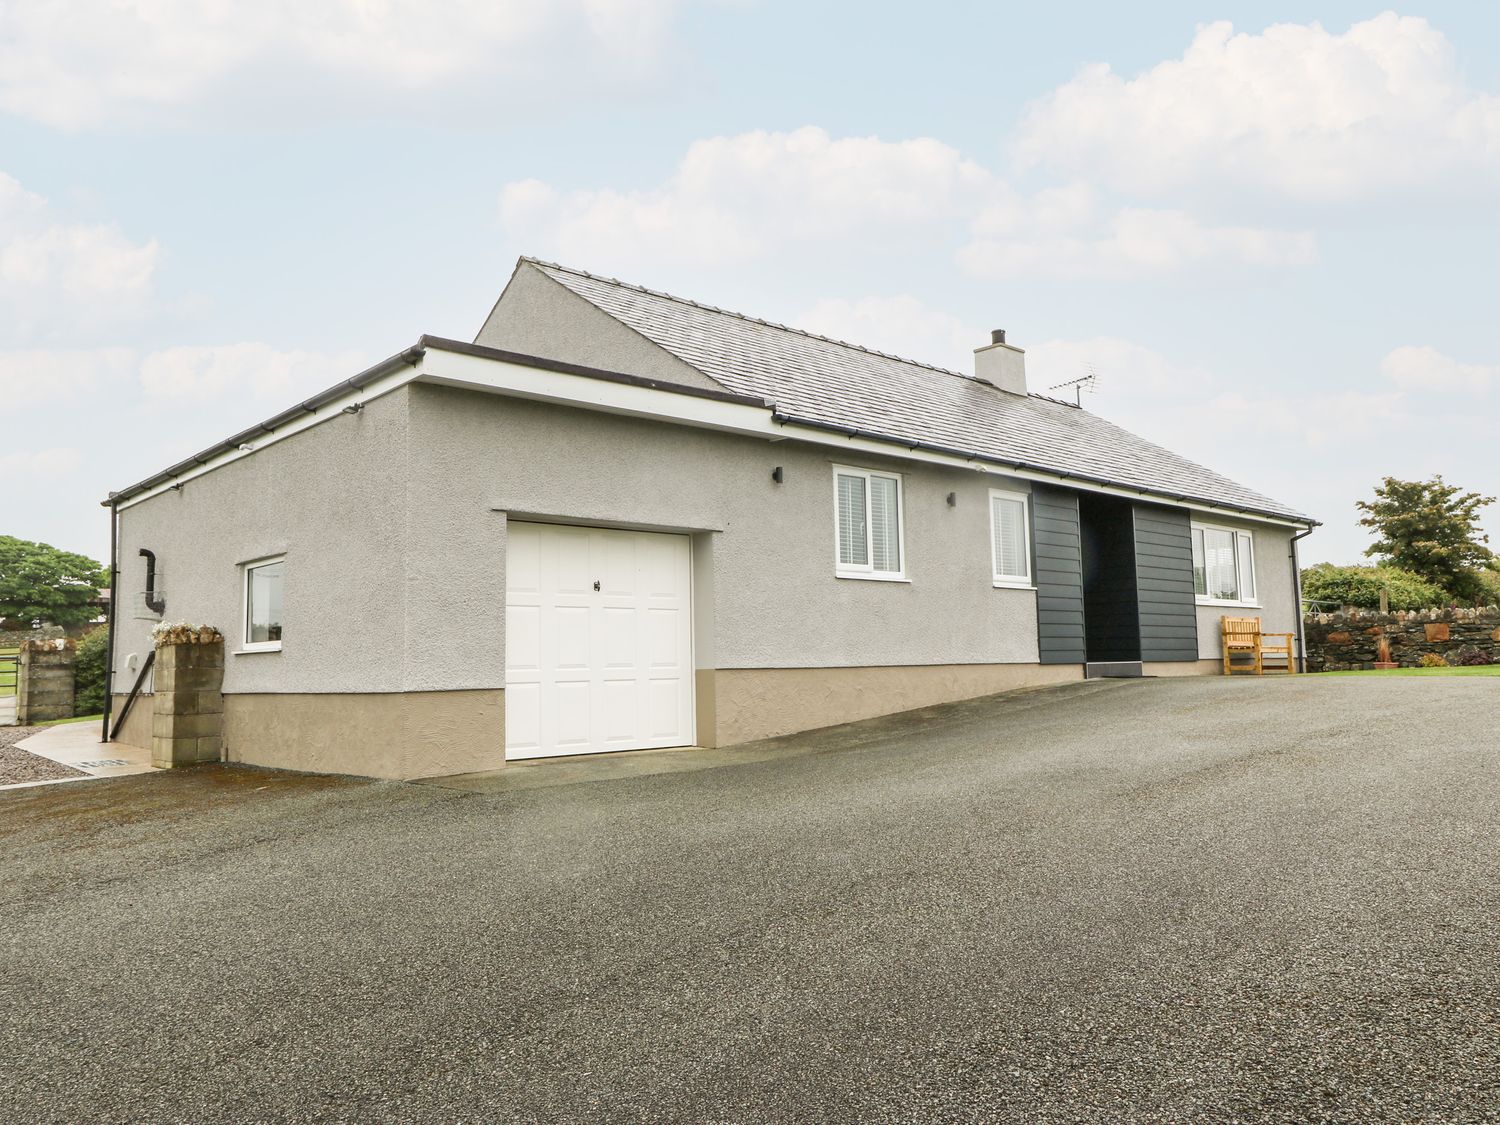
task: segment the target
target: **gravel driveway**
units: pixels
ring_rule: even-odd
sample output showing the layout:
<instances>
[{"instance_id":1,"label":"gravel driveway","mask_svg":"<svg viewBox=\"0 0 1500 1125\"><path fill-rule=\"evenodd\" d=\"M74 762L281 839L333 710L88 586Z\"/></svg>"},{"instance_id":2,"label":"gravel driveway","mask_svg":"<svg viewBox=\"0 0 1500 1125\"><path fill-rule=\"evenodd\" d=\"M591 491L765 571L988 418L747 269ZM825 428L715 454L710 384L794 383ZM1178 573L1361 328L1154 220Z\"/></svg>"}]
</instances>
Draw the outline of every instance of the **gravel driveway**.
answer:
<instances>
[{"instance_id":1,"label":"gravel driveway","mask_svg":"<svg viewBox=\"0 0 1500 1125\"><path fill-rule=\"evenodd\" d=\"M17 748L15 744L45 729L41 727L0 726L0 785L24 782L43 781L85 776L83 772Z\"/></svg>"},{"instance_id":2,"label":"gravel driveway","mask_svg":"<svg viewBox=\"0 0 1500 1125\"><path fill-rule=\"evenodd\" d=\"M492 794L216 768L1 793L0 1120L426 1120L1479 1121L1500 1119L1500 764L1494 681L1312 678L1106 682L981 701L785 740L780 758L697 772Z\"/></svg>"}]
</instances>

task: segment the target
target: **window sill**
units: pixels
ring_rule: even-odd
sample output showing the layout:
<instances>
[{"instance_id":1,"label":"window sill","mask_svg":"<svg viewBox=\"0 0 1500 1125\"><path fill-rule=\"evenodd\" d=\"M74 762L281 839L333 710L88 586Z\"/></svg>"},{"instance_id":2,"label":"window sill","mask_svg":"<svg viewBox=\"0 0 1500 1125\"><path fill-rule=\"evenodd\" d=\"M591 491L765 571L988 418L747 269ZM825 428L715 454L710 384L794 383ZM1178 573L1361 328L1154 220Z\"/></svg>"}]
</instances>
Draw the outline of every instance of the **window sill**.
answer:
<instances>
[{"instance_id":1,"label":"window sill","mask_svg":"<svg viewBox=\"0 0 1500 1125\"><path fill-rule=\"evenodd\" d=\"M282 651L282 647L280 643L275 643L277 644L260 646L254 645L248 645L238 650L231 651L231 655L239 655L273 653L278 653Z\"/></svg>"},{"instance_id":2,"label":"window sill","mask_svg":"<svg viewBox=\"0 0 1500 1125\"><path fill-rule=\"evenodd\" d=\"M1005 589L1029 591L1035 591L1036 587L1033 583L1018 581L992 580L992 586L996 589Z\"/></svg>"},{"instance_id":3,"label":"window sill","mask_svg":"<svg viewBox=\"0 0 1500 1125\"><path fill-rule=\"evenodd\" d=\"M1263 609L1263 604L1256 601L1244 601L1211 599L1199 597L1195 597L1196 605L1206 607L1240 608L1253 609Z\"/></svg>"},{"instance_id":4,"label":"window sill","mask_svg":"<svg viewBox=\"0 0 1500 1125\"><path fill-rule=\"evenodd\" d=\"M866 573L836 572L835 577L839 579L900 583L910 584L910 579L900 574Z\"/></svg>"}]
</instances>

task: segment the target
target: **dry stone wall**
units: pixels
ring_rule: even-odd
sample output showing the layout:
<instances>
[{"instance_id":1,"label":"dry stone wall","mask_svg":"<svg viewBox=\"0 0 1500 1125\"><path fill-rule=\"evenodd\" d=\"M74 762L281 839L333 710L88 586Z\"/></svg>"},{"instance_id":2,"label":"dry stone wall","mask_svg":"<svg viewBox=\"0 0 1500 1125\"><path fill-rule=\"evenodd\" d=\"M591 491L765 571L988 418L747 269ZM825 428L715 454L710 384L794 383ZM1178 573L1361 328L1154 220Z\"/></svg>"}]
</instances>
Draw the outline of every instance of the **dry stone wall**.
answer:
<instances>
[{"instance_id":1,"label":"dry stone wall","mask_svg":"<svg viewBox=\"0 0 1500 1125\"><path fill-rule=\"evenodd\" d=\"M1371 610L1358 610L1308 616L1303 620L1308 671L1331 671L1369 669L1382 659L1380 645L1382 639L1387 642L1391 661L1405 667L1418 667L1424 654L1439 654L1451 664L1478 663L1500 663L1500 607L1476 609L1442 609L1385 613Z\"/></svg>"}]
</instances>

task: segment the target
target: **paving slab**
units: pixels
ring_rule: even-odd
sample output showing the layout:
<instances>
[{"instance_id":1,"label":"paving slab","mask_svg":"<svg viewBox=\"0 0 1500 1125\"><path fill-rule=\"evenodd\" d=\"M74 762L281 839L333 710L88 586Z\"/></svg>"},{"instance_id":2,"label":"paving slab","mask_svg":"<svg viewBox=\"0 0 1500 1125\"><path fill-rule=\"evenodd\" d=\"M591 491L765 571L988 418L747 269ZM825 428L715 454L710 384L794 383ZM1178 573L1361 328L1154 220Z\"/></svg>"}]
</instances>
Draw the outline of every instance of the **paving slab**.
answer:
<instances>
[{"instance_id":1,"label":"paving slab","mask_svg":"<svg viewBox=\"0 0 1500 1125\"><path fill-rule=\"evenodd\" d=\"M15 744L17 748L80 771L82 776L23 782L0 786L0 790L62 784L154 772L149 751L119 743L105 743L100 740L101 724L95 720L51 726Z\"/></svg>"}]
</instances>

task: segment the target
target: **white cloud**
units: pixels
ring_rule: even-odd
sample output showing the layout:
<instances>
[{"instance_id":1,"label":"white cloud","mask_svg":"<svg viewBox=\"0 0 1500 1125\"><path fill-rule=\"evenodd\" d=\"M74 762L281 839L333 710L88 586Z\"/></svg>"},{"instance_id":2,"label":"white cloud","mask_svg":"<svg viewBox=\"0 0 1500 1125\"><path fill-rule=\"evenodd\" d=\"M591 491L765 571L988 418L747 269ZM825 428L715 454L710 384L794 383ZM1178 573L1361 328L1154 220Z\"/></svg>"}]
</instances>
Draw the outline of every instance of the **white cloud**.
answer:
<instances>
[{"instance_id":1,"label":"white cloud","mask_svg":"<svg viewBox=\"0 0 1500 1125\"><path fill-rule=\"evenodd\" d=\"M444 115L512 113L518 98L530 103L638 87L662 69L677 0L489 0L321 0L313 4L295 0L140 0L110 4L55 0L0 5L0 110L61 128L88 128L123 122L221 122L226 115L300 123L320 119L440 112Z\"/></svg>"},{"instance_id":2,"label":"white cloud","mask_svg":"<svg viewBox=\"0 0 1500 1125\"><path fill-rule=\"evenodd\" d=\"M140 365L140 382L149 397L156 400L190 400L200 402L224 398L286 400L285 405L359 372L366 365L360 352L329 354L303 351L279 351L263 343L239 343L227 345L200 347L175 347L150 354Z\"/></svg>"},{"instance_id":3,"label":"white cloud","mask_svg":"<svg viewBox=\"0 0 1500 1125\"><path fill-rule=\"evenodd\" d=\"M25 190L18 181L0 171L0 309L11 323L12 340L49 329L77 333L81 318L91 325L137 311L149 300L160 251L156 241L135 242L113 224L79 223L62 218L44 197Z\"/></svg>"},{"instance_id":4,"label":"white cloud","mask_svg":"<svg viewBox=\"0 0 1500 1125\"><path fill-rule=\"evenodd\" d=\"M1381 369L1386 378L1401 388L1417 391L1464 391L1483 394L1500 381L1500 364L1469 364L1458 361L1429 346L1403 346L1393 350L1382 360Z\"/></svg>"},{"instance_id":5,"label":"white cloud","mask_svg":"<svg viewBox=\"0 0 1500 1125\"><path fill-rule=\"evenodd\" d=\"M994 184L990 174L951 147L928 137L891 142L872 137L833 139L822 128L806 127L788 133L755 132L694 142L672 174L656 187L626 192L611 189L562 191L535 180L512 182L502 190L499 215L508 234L532 244L540 241L559 257L576 261L649 260L722 265L752 260L788 246L838 243L855 237L911 240L922 230L977 209Z\"/></svg>"},{"instance_id":6,"label":"white cloud","mask_svg":"<svg viewBox=\"0 0 1500 1125\"><path fill-rule=\"evenodd\" d=\"M950 314L930 307L912 295L870 297L857 300L831 299L820 301L792 321L802 329L903 357L964 372L972 368L972 351L988 341L987 336Z\"/></svg>"},{"instance_id":7,"label":"white cloud","mask_svg":"<svg viewBox=\"0 0 1500 1125\"><path fill-rule=\"evenodd\" d=\"M12 452L0 455L0 472L7 476L24 475L57 474L71 472L81 464L82 458L79 449L68 447L56 447L29 452Z\"/></svg>"},{"instance_id":8,"label":"white cloud","mask_svg":"<svg viewBox=\"0 0 1500 1125\"><path fill-rule=\"evenodd\" d=\"M1253 394L1238 389L1230 374L1176 361L1147 346L1111 336L1084 340L1049 340L1027 347L1028 382L1038 392L1093 371L1096 375L1096 396L1084 406L1168 447L1236 477L1233 462L1225 460L1224 450L1284 449L1289 442L1315 451L1347 440L1356 443L1395 431L1408 422L1411 406L1404 391L1379 384L1357 389L1328 389L1316 382L1300 393L1265 391Z\"/></svg>"},{"instance_id":9,"label":"white cloud","mask_svg":"<svg viewBox=\"0 0 1500 1125\"><path fill-rule=\"evenodd\" d=\"M833 138L822 129L807 127L786 133L756 132L695 142L666 180L653 187L626 192L607 188L564 191L534 179L509 183L500 194L500 218L507 235L530 248L561 260L628 272L650 264L735 265L777 254L880 251L931 254L935 246L954 245L960 266L981 277L1023 273L1070 277L1108 277L1166 272L1225 263L1258 267L1305 266L1317 258L1311 233L1203 224L1183 212L1132 208L1110 211L1081 183L1023 195L957 150L930 137L890 142L875 137Z\"/></svg>"},{"instance_id":10,"label":"white cloud","mask_svg":"<svg viewBox=\"0 0 1500 1125\"><path fill-rule=\"evenodd\" d=\"M970 272L978 276L1003 277L1031 274L1061 277L1123 279L1225 264L1261 268L1291 268L1312 265L1319 256L1314 233L1239 226L1208 226L1184 211L1123 208L1098 225L1076 226L1055 225L1049 232L1045 221L1029 225L1030 234L1019 231L1009 238L979 237L960 249L957 260ZM989 216L976 226L989 226ZM1071 214L1065 221L1077 223Z\"/></svg>"},{"instance_id":11,"label":"white cloud","mask_svg":"<svg viewBox=\"0 0 1500 1125\"><path fill-rule=\"evenodd\" d=\"M1044 393L1050 388L1092 373L1096 376L1095 387L1103 402L1127 402L1146 399L1202 397L1213 382L1210 374L1200 369L1171 362L1159 352L1134 342L1116 337L1098 337L1084 340L1052 339L1026 347L1028 381L1032 390Z\"/></svg>"},{"instance_id":12,"label":"white cloud","mask_svg":"<svg viewBox=\"0 0 1500 1125\"><path fill-rule=\"evenodd\" d=\"M58 400L120 401L120 392L143 392L148 409L183 406L196 410L215 401L230 406L263 399L286 407L367 367L367 357L360 352L326 353L292 350L283 352L263 343L239 343L219 346L168 348L143 356L125 347L69 350L30 349L0 352L0 401L11 412ZM227 424L244 411L240 405Z\"/></svg>"},{"instance_id":13,"label":"white cloud","mask_svg":"<svg viewBox=\"0 0 1500 1125\"><path fill-rule=\"evenodd\" d=\"M1181 58L1165 61L1131 79L1116 74L1106 65L1093 65L1030 107L1018 132L1016 151L1022 163L1101 180L1113 188L1151 196L1201 184L1232 190L1272 191L1297 199L1320 201L1355 199L1418 187L1473 194L1493 192L1500 170L1500 97L1467 88L1450 42L1426 20L1387 12L1336 35L1317 25L1277 24L1258 34L1235 34L1229 23L1203 24Z\"/></svg>"},{"instance_id":14,"label":"white cloud","mask_svg":"<svg viewBox=\"0 0 1500 1125\"><path fill-rule=\"evenodd\" d=\"M117 347L85 350L49 350L41 349L0 352L0 400L8 410L17 410L37 403L60 399L75 400L129 378L134 370L134 354L130 349Z\"/></svg>"}]
</instances>

